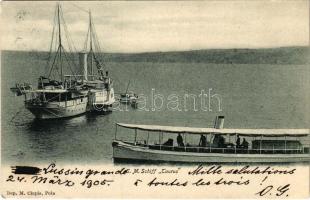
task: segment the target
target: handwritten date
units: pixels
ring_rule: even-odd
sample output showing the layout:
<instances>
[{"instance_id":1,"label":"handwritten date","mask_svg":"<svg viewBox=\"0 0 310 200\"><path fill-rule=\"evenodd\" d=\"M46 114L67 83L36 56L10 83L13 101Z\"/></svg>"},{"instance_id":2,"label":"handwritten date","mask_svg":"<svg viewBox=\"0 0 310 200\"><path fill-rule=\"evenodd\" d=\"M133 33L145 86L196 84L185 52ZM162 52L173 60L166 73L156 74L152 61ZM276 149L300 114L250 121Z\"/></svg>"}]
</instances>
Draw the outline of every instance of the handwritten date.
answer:
<instances>
[{"instance_id":1,"label":"handwritten date","mask_svg":"<svg viewBox=\"0 0 310 200\"><path fill-rule=\"evenodd\" d=\"M110 186L110 183L115 182L112 180L107 180L105 179L100 181L98 180L85 180L82 182L81 183L82 186L87 186L85 187L90 188L94 186Z\"/></svg>"}]
</instances>

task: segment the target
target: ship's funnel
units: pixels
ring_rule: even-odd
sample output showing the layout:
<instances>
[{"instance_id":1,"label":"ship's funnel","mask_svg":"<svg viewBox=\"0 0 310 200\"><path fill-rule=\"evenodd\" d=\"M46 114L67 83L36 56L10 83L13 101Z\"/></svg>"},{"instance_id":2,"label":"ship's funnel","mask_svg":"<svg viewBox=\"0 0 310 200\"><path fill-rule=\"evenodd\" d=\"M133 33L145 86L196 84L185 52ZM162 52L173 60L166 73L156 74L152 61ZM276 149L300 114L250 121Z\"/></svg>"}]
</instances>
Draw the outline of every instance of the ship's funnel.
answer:
<instances>
[{"instance_id":1,"label":"ship's funnel","mask_svg":"<svg viewBox=\"0 0 310 200\"><path fill-rule=\"evenodd\" d=\"M223 129L224 125L224 116L217 116L215 120L214 128L219 129Z\"/></svg>"},{"instance_id":2,"label":"ship's funnel","mask_svg":"<svg viewBox=\"0 0 310 200\"><path fill-rule=\"evenodd\" d=\"M80 52L79 54L79 58L80 72L82 72L84 80L86 80L87 82L88 78L87 62L87 53L85 52Z\"/></svg>"}]
</instances>

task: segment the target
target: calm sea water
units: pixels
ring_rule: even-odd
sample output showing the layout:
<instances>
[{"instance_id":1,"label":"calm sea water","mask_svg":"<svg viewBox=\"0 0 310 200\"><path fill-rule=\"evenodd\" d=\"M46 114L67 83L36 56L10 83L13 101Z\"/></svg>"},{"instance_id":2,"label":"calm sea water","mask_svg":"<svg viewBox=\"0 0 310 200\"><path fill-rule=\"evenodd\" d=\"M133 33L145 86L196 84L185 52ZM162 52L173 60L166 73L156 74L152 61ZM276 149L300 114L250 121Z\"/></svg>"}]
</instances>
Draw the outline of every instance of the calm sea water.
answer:
<instances>
[{"instance_id":1,"label":"calm sea water","mask_svg":"<svg viewBox=\"0 0 310 200\"><path fill-rule=\"evenodd\" d=\"M84 115L69 119L43 122L34 120L33 116L23 108L23 97L16 97L8 90L17 82L28 82L36 85L37 78L45 73L45 60L35 55L24 54L4 53L2 57L1 70L1 113L2 136L1 141L2 163L24 164L36 162L41 163L57 162L66 163L112 163L112 150L111 143L115 135L115 122L148 124L205 127L212 126L215 116L220 115L225 115L225 127L230 128L310 128L310 79L310 68L306 65L252 65L240 64L236 65L228 64L191 63L108 63L110 74L114 80L114 87L117 92L124 92L129 81L130 85L129 89L143 97L146 102L139 105L140 109L136 109L122 107L107 115ZM211 101L211 110L202 110L199 95L203 89L207 94L210 88L212 95L217 94L221 102L221 111L219 111L217 99ZM163 109L152 111L152 93L163 98ZM196 95L196 110L193 109L193 100L188 100L187 104L183 103L185 94ZM129 139L134 137L130 132L120 132L120 137ZM176 105L176 97L179 101L179 111L169 109ZM174 104L166 105L173 94ZM161 100L157 99L155 105L160 106ZM145 106L149 111L140 108ZM187 110L183 109L186 104Z\"/></svg>"}]
</instances>

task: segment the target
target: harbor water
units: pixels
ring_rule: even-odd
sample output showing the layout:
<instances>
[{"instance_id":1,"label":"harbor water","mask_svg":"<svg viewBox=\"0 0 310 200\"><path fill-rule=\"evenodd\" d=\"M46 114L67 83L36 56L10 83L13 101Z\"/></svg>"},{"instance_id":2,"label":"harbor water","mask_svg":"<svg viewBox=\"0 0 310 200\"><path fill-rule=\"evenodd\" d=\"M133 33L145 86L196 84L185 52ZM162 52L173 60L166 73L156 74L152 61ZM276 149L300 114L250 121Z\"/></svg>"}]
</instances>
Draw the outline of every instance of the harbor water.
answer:
<instances>
[{"instance_id":1,"label":"harbor water","mask_svg":"<svg viewBox=\"0 0 310 200\"><path fill-rule=\"evenodd\" d=\"M128 82L130 81L129 90L139 95L139 104L137 109L124 105L115 104L113 112L105 115L87 114L67 119L43 121L35 120L31 113L24 109L23 97L16 97L9 90L17 83L28 82L36 86L37 79L46 72L45 66L46 60L35 54L24 53L4 52L1 59L1 151L2 163L26 164L35 162L40 163L48 163L52 162L63 163L112 163L112 148L111 144L115 133L115 123L119 122L126 123L201 127L212 127L216 115L225 115L225 128L310 128L310 122L310 69L308 65L257 64L222 64L200 63L187 63L115 62L105 63L108 67L110 76L114 79L114 88L116 93L125 92ZM125 139L134 138L133 131L126 132L122 131L119 136Z\"/></svg>"}]
</instances>

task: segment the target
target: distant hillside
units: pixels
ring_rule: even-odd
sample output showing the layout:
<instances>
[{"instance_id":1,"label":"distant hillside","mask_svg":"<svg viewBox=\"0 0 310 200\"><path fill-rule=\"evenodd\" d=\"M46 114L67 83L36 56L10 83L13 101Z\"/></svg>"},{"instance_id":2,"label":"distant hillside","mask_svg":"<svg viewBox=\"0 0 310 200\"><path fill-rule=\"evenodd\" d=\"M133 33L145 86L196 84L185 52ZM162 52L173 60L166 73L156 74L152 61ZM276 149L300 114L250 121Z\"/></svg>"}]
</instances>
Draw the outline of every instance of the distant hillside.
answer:
<instances>
[{"instance_id":1,"label":"distant hillside","mask_svg":"<svg viewBox=\"0 0 310 200\"><path fill-rule=\"evenodd\" d=\"M107 62L162 62L160 63L169 62L194 63L202 63L245 64L305 64L310 63L310 47L283 47L279 48L257 49L221 49L199 50L190 51L170 52L161 52L139 53L103 53L103 59ZM30 57L39 58L47 58L47 52L10 52L16 55L22 53L22 54L29 53Z\"/></svg>"},{"instance_id":2,"label":"distant hillside","mask_svg":"<svg viewBox=\"0 0 310 200\"><path fill-rule=\"evenodd\" d=\"M303 64L310 63L310 47L284 47L282 48L258 49L222 49L200 50L191 51L175 52L160 52L148 53L126 54L105 54L106 61L129 62L190 62L213 63L224 63L228 64L232 63L239 64Z\"/></svg>"}]
</instances>

